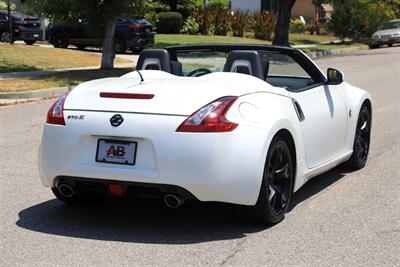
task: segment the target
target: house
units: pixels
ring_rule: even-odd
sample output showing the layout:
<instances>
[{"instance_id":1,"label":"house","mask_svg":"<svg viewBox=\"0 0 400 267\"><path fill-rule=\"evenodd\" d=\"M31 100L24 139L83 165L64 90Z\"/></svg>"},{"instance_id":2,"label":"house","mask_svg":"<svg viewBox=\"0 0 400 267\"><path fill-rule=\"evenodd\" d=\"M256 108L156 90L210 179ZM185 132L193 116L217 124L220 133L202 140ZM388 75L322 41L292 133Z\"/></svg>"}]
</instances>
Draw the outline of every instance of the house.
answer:
<instances>
[{"instance_id":1,"label":"house","mask_svg":"<svg viewBox=\"0 0 400 267\"><path fill-rule=\"evenodd\" d=\"M318 7L314 5L312 0L297 0L292 10L292 17L298 17L303 16L307 20L318 18L322 19L326 18L330 18L330 14L332 13L333 9L331 5L327 4L322 5ZM277 10L278 0L230 0L230 6L232 10L239 10L251 12L267 11L276 12Z\"/></svg>"}]
</instances>

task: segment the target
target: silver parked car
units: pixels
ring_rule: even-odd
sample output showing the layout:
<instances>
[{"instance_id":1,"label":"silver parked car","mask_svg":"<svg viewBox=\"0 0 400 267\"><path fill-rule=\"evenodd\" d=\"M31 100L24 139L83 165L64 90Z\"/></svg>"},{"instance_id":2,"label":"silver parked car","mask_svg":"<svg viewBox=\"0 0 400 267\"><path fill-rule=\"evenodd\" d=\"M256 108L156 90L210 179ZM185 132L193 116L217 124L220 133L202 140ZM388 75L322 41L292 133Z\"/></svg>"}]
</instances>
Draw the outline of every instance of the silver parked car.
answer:
<instances>
[{"instance_id":1,"label":"silver parked car","mask_svg":"<svg viewBox=\"0 0 400 267\"><path fill-rule=\"evenodd\" d=\"M400 43L400 19L396 19L398 20L394 20L386 22L381 26L379 30L372 35L372 38L371 42L369 46L371 49L376 48L377 48L382 45L387 45L390 47L395 43Z\"/></svg>"}]
</instances>

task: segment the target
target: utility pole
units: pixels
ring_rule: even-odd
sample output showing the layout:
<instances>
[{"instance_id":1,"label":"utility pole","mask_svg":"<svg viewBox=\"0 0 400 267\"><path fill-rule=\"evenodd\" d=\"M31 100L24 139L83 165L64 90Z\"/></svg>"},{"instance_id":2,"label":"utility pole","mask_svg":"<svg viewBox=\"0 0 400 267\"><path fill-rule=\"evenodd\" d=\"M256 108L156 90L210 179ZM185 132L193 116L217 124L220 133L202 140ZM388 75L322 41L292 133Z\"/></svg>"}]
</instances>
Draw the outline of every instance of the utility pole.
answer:
<instances>
[{"instance_id":1,"label":"utility pole","mask_svg":"<svg viewBox=\"0 0 400 267\"><path fill-rule=\"evenodd\" d=\"M9 40L10 44L13 44L13 31L12 27L11 10L11 0L8 0L7 3L8 14L9 28L10 36L9 34L10 38L9 36L10 39Z\"/></svg>"}]
</instances>

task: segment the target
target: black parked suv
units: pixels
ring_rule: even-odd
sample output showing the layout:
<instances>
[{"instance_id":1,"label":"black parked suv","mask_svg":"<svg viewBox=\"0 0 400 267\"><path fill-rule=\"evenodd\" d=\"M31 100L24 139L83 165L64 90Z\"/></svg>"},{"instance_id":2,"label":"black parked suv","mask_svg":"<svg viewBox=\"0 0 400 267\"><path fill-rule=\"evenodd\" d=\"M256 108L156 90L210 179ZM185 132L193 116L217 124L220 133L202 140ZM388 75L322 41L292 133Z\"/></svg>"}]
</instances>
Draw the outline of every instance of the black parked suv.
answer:
<instances>
[{"instance_id":1,"label":"black parked suv","mask_svg":"<svg viewBox=\"0 0 400 267\"><path fill-rule=\"evenodd\" d=\"M11 16L13 35L13 41L18 40L23 40L26 44L30 45L34 44L37 40L41 40L42 37L41 20L37 18L33 18L16 12L12 12ZM5 42L10 42L11 36L9 29L9 23L8 12L0 9L0 41Z\"/></svg>"},{"instance_id":2,"label":"black parked suv","mask_svg":"<svg viewBox=\"0 0 400 267\"><path fill-rule=\"evenodd\" d=\"M120 18L115 29L114 41L115 53L124 53L128 48L134 51L139 51L144 48L152 46L154 43L154 32L152 32L152 24L148 21L144 19L138 19ZM76 23L58 23L49 27L47 33L49 42L53 44L54 47L61 48L67 48L70 44L75 46L79 49L83 49L88 46L95 46L100 47L102 44L102 40L98 39L90 30L90 25L86 22L81 21Z\"/></svg>"}]
</instances>

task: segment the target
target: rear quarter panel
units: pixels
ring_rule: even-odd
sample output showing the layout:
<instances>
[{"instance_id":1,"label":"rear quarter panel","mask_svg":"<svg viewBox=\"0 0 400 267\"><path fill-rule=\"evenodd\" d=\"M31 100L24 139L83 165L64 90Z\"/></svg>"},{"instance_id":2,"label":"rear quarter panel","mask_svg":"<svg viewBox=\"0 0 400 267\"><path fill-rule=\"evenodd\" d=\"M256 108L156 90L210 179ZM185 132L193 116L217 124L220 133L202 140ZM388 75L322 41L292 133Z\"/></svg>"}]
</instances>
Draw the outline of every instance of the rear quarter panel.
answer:
<instances>
[{"instance_id":1,"label":"rear quarter panel","mask_svg":"<svg viewBox=\"0 0 400 267\"><path fill-rule=\"evenodd\" d=\"M271 142L273 138L280 130L285 129L289 131L293 138L295 145L297 166L302 166L301 162L303 161L304 155L304 146L300 124L292 102L291 98L282 95L264 92L259 92L241 96L239 101L233 106L227 116L228 119L248 127L254 127L263 131L265 137L262 143L260 143L263 152L258 163L261 167L265 165L266 156ZM302 169L297 167L294 189L295 191L302 186L304 182L302 173ZM253 140L246 140L249 142L253 142Z\"/></svg>"}]
</instances>

